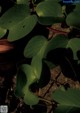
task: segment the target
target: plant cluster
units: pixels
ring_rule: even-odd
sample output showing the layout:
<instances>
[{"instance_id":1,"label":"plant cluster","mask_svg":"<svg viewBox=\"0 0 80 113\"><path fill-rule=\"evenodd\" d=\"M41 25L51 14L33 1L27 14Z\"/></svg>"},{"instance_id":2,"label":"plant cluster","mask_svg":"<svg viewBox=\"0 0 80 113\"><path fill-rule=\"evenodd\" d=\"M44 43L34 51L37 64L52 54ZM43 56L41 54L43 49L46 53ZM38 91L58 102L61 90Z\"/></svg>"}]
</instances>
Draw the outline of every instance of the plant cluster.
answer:
<instances>
[{"instance_id":1,"label":"plant cluster","mask_svg":"<svg viewBox=\"0 0 80 113\"><path fill-rule=\"evenodd\" d=\"M39 98L37 94L33 93L32 89L31 91L31 86L35 83L37 84L38 88L41 88L45 86L50 81L46 80L48 74L50 77L50 68L57 67L55 66L60 65L63 74L68 77L71 77L72 79L80 81L80 70L79 72L80 64L80 4L74 3L69 4L65 4L62 0L11 0L11 4L6 10L2 4L0 7L0 38L4 37L5 35L7 36L7 40L11 43L24 39L28 40L27 41L26 45L23 52L24 56L26 59L30 59L30 64L26 63L19 65L17 73L17 80L15 93L17 97L23 98L24 102L28 105L32 106L38 104L39 100ZM54 99L57 103L57 106L54 112L55 113L71 113L80 112L80 97L77 95L80 95L80 90L78 89L72 89L70 88L66 90L62 88L61 90L60 88L53 92L51 97L54 102ZM60 23L62 28L68 28L69 32L59 30L51 28L57 23ZM53 35L49 39L49 33L43 33L42 35L37 33L40 29L42 33L43 26L44 27L46 31L52 31ZM41 26L41 29L36 28L35 34L32 35L31 33L32 33L36 26ZM30 33L31 35L31 36L29 40L29 35ZM24 45L24 43L21 44Z\"/></svg>"}]
</instances>

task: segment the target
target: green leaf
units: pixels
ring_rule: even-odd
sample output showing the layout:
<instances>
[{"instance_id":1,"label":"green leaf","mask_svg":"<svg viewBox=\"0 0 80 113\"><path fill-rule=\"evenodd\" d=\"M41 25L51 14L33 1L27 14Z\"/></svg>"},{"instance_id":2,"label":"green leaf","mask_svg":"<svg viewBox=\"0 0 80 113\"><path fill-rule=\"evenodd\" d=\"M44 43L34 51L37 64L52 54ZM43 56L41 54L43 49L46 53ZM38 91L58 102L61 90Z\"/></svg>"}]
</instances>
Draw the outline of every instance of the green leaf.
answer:
<instances>
[{"instance_id":1,"label":"green leaf","mask_svg":"<svg viewBox=\"0 0 80 113\"><path fill-rule=\"evenodd\" d=\"M78 60L77 53L80 49L80 39L78 38L72 38L74 39L70 39L67 45L67 48L70 48L72 50L74 58L74 60Z\"/></svg>"},{"instance_id":2,"label":"green leaf","mask_svg":"<svg viewBox=\"0 0 80 113\"><path fill-rule=\"evenodd\" d=\"M69 106L62 105L58 106L58 108L53 112L56 113L79 113L80 112L80 108Z\"/></svg>"},{"instance_id":3,"label":"green leaf","mask_svg":"<svg viewBox=\"0 0 80 113\"><path fill-rule=\"evenodd\" d=\"M46 54L50 51L55 49L58 48L65 48L68 42L68 40L66 36L64 35L58 35L54 37L53 37L49 42L46 49Z\"/></svg>"},{"instance_id":4,"label":"green leaf","mask_svg":"<svg viewBox=\"0 0 80 113\"><path fill-rule=\"evenodd\" d=\"M11 27L9 33L8 37L8 41L14 41L22 38L32 31L32 30L36 24L37 23L37 19L36 15L33 15L25 17L22 21L19 22L15 25Z\"/></svg>"},{"instance_id":5,"label":"green leaf","mask_svg":"<svg viewBox=\"0 0 80 113\"><path fill-rule=\"evenodd\" d=\"M25 104L30 105L30 106L38 104L39 100L39 99L36 95L31 92L27 86L26 85L23 89L25 96L24 95L24 100Z\"/></svg>"},{"instance_id":6,"label":"green leaf","mask_svg":"<svg viewBox=\"0 0 80 113\"><path fill-rule=\"evenodd\" d=\"M77 95L80 95L80 90L78 89L73 89L69 88L68 90L64 90L58 89L52 94L52 98L57 102L59 103L59 104L54 113L75 113L76 111L80 112L80 97Z\"/></svg>"},{"instance_id":7,"label":"green leaf","mask_svg":"<svg viewBox=\"0 0 80 113\"><path fill-rule=\"evenodd\" d=\"M17 4L28 4L29 2L29 0L17 0L17 2L16 0Z\"/></svg>"},{"instance_id":8,"label":"green leaf","mask_svg":"<svg viewBox=\"0 0 80 113\"><path fill-rule=\"evenodd\" d=\"M38 80L33 68L34 67L29 66L31 65L23 64L24 65L20 66L17 77L17 81L15 94L20 97L23 97L24 102L28 105L34 105L38 103L39 102L39 98L34 94L31 92L29 88L30 88L30 84L31 85Z\"/></svg>"},{"instance_id":9,"label":"green leaf","mask_svg":"<svg viewBox=\"0 0 80 113\"><path fill-rule=\"evenodd\" d=\"M31 65L33 67L34 71L35 74L38 79L40 79L40 77L42 70L42 59L38 56L40 55L37 55L33 57Z\"/></svg>"},{"instance_id":10,"label":"green leaf","mask_svg":"<svg viewBox=\"0 0 80 113\"><path fill-rule=\"evenodd\" d=\"M56 3L55 1L45 1L38 4L36 8L37 15L40 17L39 20L39 22L44 24L51 24L51 23L60 22L63 21L63 19L64 18L62 13L62 8L61 7L60 4ZM50 18L50 21L49 18ZM44 21L45 18L45 21ZM57 8L56 8L57 7ZM46 21L46 22L45 22Z\"/></svg>"},{"instance_id":11,"label":"green leaf","mask_svg":"<svg viewBox=\"0 0 80 113\"><path fill-rule=\"evenodd\" d=\"M80 28L80 5L77 5L74 11L69 14L66 19L66 23L70 26L76 27Z\"/></svg>"},{"instance_id":12,"label":"green leaf","mask_svg":"<svg viewBox=\"0 0 80 113\"><path fill-rule=\"evenodd\" d=\"M24 50L24 56L27 57L31 58L32 57L38 54L40 58L41 57L42 58L44 54L44 52L48 42L46 38L43 36L39 36L41 35L37 36L36 36L31 39L26 46Z\"/></svg>"},{"instance_id":13,"label":"green leaf","mask_svg":"<svg viewBox=\"0 0 80 113\"><path fill-rule=\"evenodd\" d=\"M51 17L38 17L38 22L43 25L51 25L55 23L56 21L56 23L61 22L65 19L63 18L59 18L55 17L57 18Z\"/></svg>"},{"instance_id":14,"label":"green leaf","mask_svg":"<svg viewBox=\"0 0 80 113\"><path fill-rule=\"evenodd\" d=\"M3 14L0 18L0 26L4 28L9 29L16 25L26 17L30 14L30 10L28 5L27 5L19 4L21 5L16 5L11 8Z\"/></svg>"},{"instance_id":15,"label":"green leaf","mask_svg":"<svg viewBox=\"0 0 80 113\"><path fill-rule=\"evenodd\" d=\"M38 80L33 68L34 67L29 66L31 65L23 64L22 67L21 67L26 76L27 80L27 84L23 87L24 98L24 102L29 105L34 105L38 103L39 102L39 98L34 94L31 92L29 88L31 84L32 84L36 81Z\"/></svg>"},{"instance_id":16,"label":"green leaf","mask_svg":"<svg viewBox=\"0 0 80 113\"><path fill-rule=\"evenodd\" d=\"M23 94L22 90L25 85L27 81L26 75L25 74L21 68L19 68L17 75L16 88L15 92L16 96L21 97L22 97L24 96L24 92Z\"/></svg>"},{"instance_id":17,"label":"green leaf","mask_svg":"<svg viewBox=\"0 0 80 113\"><path fill-rule=\"evenodd\" d=\"M27 64L23 64L21 67L21 68L25 74L27 79L27 86L31 85L33 83L37 80L37 77L35 73L34 72L33 66L32 68L31 66Z\"/></svg>"},{"instance_id":18,"label":"green leaf","mask_svg":"<svg viewBox=\"0 0 80 113\"><path fill-rule=\"evenodd\" d=\"M7 30L2 28L0 28L0 38L1 38L6 34Z\"/></svg>"}]
</instances>

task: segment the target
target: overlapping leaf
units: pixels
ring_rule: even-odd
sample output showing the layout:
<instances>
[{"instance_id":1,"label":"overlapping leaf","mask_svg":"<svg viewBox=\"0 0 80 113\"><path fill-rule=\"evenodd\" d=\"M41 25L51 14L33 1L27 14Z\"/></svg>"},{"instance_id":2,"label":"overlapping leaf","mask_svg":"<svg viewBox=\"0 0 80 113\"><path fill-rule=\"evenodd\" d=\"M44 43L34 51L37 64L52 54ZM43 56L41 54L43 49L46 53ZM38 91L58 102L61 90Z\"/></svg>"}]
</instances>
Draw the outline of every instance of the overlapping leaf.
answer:
<instances>
[{"instance_id":1,"label":"overlapping leaf","mask_svg":"<svg viewBox=\"0 0 80 113\"><path fill-rule=\"evenodd\" d=\"M58 4L57 2L51 0L50 1L45 1L38 4L36 8L37 15L39 16L40 19L39 20L40 23L42 23L42 24L52 24L52 23L57 23L57 22L60 22L63 21L63 18L64 18L62 14L62 8L61 7L60 4ZM46 20L44 21L44 19ZM57 8L56 7L57 7ZM50 19L49 19L50 18ZM45 22L46 21L46 22Z\"/></svg>"},{"instance_id":2,"label":"overlapping leaf","mask_svg":"<svg viewBox=\"0 0 80 113\"><path fill-rule=\"evenodd\" d=\"M71 113L80 112L80 97L77 95L80 95L80 90L78 89L71 89L71 88L67 90L63 90L59 89L57 90L52 94L52 98L59 103L58 106L54 112L55 113Z\"/></svg>"},{"instance_id":3,"label":"overlapping leaf","mask_svg":"<svg viewBox=\"0 0 80 113\"><path fill-rule=\"evenodd\" d=\"M57 48L65 48L68 42L68 38L64 35L58 35L56 36L50 40L48 44L46 49L46 53L48 53L48 52Z\"/></svg>"},{"instance_id":4,"label":"overlapping leaf","mask_svg":"<svg viewBox=\"0 0 80 113\"><path fill-rule=\"evenodd\" d=\"M59 48L65 48L68 42L68 40L66 36L62 35L58 35L56 36L49 41L43 36L36 36L32 38L26 46L24 50L24 56L27 57L31 58L32 57L38 54L40 58L41 57L42 58L46 56L48 52L54 49Z\"/></svg>"},{"instance_id":5,"label":"overlapping leaf","mask_svg":"<svg viewBox=\"0 0 80 113\"><path fill-rule=\"evenodd\" d=\"M5 11L7 12L3 14L0 19L0 25L1 27L9 30L8 40L10 41L14 41L24 37L26 35L30 32L31 32L34 27L35 26L37 22L37 18L36 15L30 15L30 10L28 5L23 4L19 4L17 5L16 5L11 8L7 11Z\"/></svg>"}]
</instances>

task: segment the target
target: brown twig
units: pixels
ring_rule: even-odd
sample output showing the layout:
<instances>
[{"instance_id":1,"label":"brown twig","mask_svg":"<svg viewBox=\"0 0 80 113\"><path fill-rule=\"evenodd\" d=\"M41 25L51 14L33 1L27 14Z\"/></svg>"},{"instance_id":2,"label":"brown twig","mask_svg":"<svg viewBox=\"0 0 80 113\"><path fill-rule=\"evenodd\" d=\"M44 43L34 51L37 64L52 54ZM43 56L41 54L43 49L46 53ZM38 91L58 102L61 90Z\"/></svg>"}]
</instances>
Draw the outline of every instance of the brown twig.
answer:
<instances>
[{"instance_id":1,"label":"brown twig","mask_svg":"<svg viewBox=\"0 0 80 113\"><path fill-rule=\"evenodd\" d=\"M56 33L59 34L67 35L68 33L69 32L62 31L49 27L46 28L51 31L56 34Z\"/></svg>"}]
</instances>

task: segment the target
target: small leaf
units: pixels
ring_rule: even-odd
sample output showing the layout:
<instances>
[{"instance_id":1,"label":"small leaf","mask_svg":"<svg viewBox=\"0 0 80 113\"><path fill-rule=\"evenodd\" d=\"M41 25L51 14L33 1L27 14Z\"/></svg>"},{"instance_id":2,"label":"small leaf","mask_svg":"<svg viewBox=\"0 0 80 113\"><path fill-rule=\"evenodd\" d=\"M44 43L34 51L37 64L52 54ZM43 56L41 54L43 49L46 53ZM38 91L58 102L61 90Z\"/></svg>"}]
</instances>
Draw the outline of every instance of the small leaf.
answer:
<instances>
[{"instance_id":1,"label":"small leaf","mask_svg":"<svg viewBox=\"0 0 80 113\"><path fill-rule=\"evenodd\" d=\"M74 58L74 60L78 60L77 53L79 49L80 51L80 39L78 38L72 38L74 39L70 39L67 45L67 48L70 48L72 50Z\"/></svg>"},{"instance_id":2,"label":"small leaf","mask_svg":"<svg viewBox=\"0 0 80 113\"><path fill-rule=\"evenodd\" d=\"M68 40L66 36L62 35L58 35L54 37L53 37L49 42L46 49L46 54L50 51L55 49L58 48L65 48L68 42Z\"/></svg>"},{"instance_id":3,"label":"small leaf","mask_svg":"<svg viewBox=\"0 0 80 113\"><path fill-rule=\"evenodd\" d=\"M37 36L36 36L32 38L26 46L24 50L24 56L27 57L31 58L32 57L38 54L40 58L41 57L42 58L44 54L44 52L48 42L46 38L43 36L39 36L41 35Z\"/></svg>"},{"instance_id":4,"label":"small leaf","mask_svg":"<svg viewBox=\"0 0 80 113\"><path fill-rule=\"evenodd\" d=\"M9 33L8 37L8 41L14 41L22 38L32 31L32 30L36 24L37 22L37 17L34 15L29 16L25 17L22 21L19 22L15 25L11 27Z\"/></svg>"},{"instance_id":5,"label":"small leaf","mask_svg":"<svg viewBox=\"0 0 80 113\"><path fill-rule=\"evenodd\" d=\"M52 95L52 98L59 103L59 104L54 113L75 113L76 111L80 112L80 97L77 95L80 95L80 90L78 89L70 89L72 88L69 89L64 91L64 90L59 89L55 91Z\"/></svg>"},{"instance_id":6,"label":"small leaf","mask_svg":"<svg viewBox=\"0 0 80 113\"><path fill-rule=\"evenodd\" d=\"M2 28L0 28L0 38L1 38L6 34L7 30Z\"/></svg>"}]
</instances>

